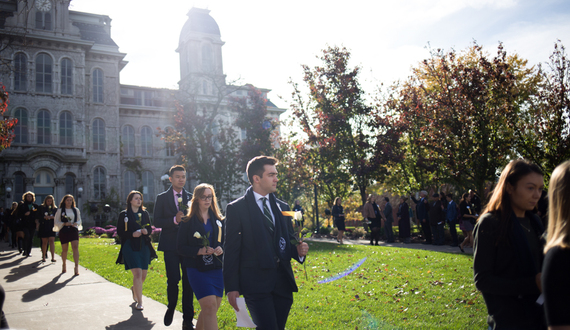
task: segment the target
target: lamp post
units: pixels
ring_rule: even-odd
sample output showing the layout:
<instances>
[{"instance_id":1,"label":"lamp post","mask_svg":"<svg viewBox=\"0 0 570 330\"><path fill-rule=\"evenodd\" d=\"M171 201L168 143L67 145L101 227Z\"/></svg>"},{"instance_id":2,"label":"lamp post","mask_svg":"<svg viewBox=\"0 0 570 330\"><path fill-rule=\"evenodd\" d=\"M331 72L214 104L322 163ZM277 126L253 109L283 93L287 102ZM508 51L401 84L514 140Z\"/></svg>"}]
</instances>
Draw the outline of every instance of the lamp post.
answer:
<instances>
[{"instance_id":1,"label":"lamp post","mask_svg":"<svg viewBox=\"0 0 570 330\"><path fill-rule=\"evenodd\" d=\"M10 187L6 187L6 191L7 193L6 197L8 198L12 198L11 197L12 188Z\"/></svg>"},{"instance_id":2,"label":"lamp post","mask_svg":"<svg viewBox=\"0 0 570 330\"><path fill-rule=\"evenodd\" d=\"M160 178L163 184L164 188L164 190L167 190L169 179L169 175L167 174L165 174Z\"/></svg>"},{"instance_id":3,"label":"lamp post","mask_svg":"<svg viewBox=\"0 0 570 330\"><path fill-rule=\"evenodd\" d=\"M81 198L81 195L83 191L83 188L81 187L79 187L77 191L78 191L78 199Z\"/></svg>"}]
</instances>

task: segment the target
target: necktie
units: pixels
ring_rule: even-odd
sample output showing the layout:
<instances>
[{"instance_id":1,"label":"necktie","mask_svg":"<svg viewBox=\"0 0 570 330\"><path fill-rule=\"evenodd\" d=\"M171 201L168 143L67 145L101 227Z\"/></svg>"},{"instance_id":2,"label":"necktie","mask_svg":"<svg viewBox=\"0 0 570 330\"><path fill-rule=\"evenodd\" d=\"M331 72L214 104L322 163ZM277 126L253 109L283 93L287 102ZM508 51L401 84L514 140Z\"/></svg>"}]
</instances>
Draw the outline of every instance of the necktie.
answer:
<instances>
[{"instance_id":1,"label":"necktie","mask_svg":"<svg viewBox=\"0 0 570 330\"><path fill-rule=\"evenodd\" d=\"M177 200L178 202L178 198L182 197L181 196L181 194L179 193L176 194L177 198ZM180 210L180 203L179 201L177 206L178 210Z\"/></svg>"},{"instance_id":2,"label":"necktie","mask_svg":"<svg viewBox=\"0 0 570 330\"><path fill-rule=\"evenodd\" d=\"M263 207L263 211L265 219L268 221L269 228L272 234L274 231L274 226L272 218L271 213L266 203L267 199L268 198L263 197L262 199Z\"/></svg>"}]
</instances>

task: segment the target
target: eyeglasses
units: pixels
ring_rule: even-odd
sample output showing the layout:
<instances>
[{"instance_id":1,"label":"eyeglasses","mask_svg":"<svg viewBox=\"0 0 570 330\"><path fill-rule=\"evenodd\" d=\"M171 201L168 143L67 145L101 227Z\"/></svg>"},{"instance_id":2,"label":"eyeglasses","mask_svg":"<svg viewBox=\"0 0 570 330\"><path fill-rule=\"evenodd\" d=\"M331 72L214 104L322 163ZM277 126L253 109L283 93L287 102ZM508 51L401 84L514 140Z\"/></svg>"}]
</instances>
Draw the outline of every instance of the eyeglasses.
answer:
<instances>
[{"instance_id":1,"label":"eyeglasses","mask_svg":"<svg viewBox=\"0 0 570 330\"><path fill-rule=\"evenodd\" d=\"M202 196L199 198L203 201L211 201L213 199L213 195L209 195L207 196Z\"/></svg>"}]
</instances>

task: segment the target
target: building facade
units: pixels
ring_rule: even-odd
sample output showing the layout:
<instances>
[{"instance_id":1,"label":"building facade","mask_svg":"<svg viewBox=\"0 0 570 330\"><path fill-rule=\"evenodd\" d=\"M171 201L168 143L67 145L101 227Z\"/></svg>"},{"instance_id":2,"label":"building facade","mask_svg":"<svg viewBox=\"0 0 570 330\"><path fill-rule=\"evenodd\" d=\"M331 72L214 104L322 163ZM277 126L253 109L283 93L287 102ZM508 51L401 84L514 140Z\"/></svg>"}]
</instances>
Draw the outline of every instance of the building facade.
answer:
<instances>
[{"instance_id":1,"label":"building facade","mask_svg":"<svg viewBox=\"0 0 570 330\"><path fill-rule=\"evenodd\" d=\"M180 160L173 147L159 138L157 128L165 129L174 127L175 102L191 98L197 99L207 111L209 104L220 103L222 120L232 121L233 116L224 99L228 96L247 96L242 87L227 85L223 71L221 35L217 24L206 9L192 8L188 14L188 19L181 32L179 46L181 79L177 90L127 85L120 84L120 71L128 63L111 37L111 19L107 16L73 11L69 10L69 0L0 1L0 29L2 66L0 79L11 97L6 116L18 119L12 146L0 153L0 174L4 207L9 207L12 201L20 201L24 191L34 191L40 203L46 195L54 195L57 204L66 193L74 195L88 222L96 223L103 218L102 205L111 199L123 201L130 190L139 189L144 193L144 201L154 201L157 194L165 190L166 184L161 178L171 166ZM284 109L278 108L268 101L268 115L277 120ZM188 182L188 188L192 190L194 182ZM265 95L270 90L262 90Z\"/></svg>"}]
</instances>

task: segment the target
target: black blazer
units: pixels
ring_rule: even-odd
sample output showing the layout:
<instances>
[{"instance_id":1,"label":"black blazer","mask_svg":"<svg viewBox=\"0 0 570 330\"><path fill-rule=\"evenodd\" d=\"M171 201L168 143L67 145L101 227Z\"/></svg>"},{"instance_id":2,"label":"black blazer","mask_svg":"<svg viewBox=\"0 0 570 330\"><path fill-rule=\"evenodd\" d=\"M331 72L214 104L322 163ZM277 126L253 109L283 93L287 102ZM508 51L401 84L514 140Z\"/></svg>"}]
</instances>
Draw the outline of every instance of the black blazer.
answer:
<instances>
[{"instance_id":1,"label":"black blazer","mask_svg":"<svg viewBox=\"0 0 570 330\"><path fill-rule=\"evenodd\" d=\"M177 248L179 255L183 256L183 266L186 268L196 268L201 271L216 269L222 268L223 255L218 256L217 258L212 255L210 256L197 255L198 251L204 246L202 239L195 238L194 235L197 231L204 238L206 234L203 222L195 215L186 222L182 222L178 231ZM210 235L214 239L214 244L210 245L214 249L219 246L223 247L224 237L224 220L217 220L210 210L210 219L212 227L212 231ZM218 221L222 226L221 228L217 225ZM218 236L220 239L218 242Z\"/></svg>"},{"instance_id":2,"label":"black blazer","mask_svg":"<svg viewBox=\"0 0 570 330\"><path fill-rule=\"evenodd\" d=\"M174 201L174 192L172 186L168 190L158 195L156 201L154 209L154 220L155 226L162 229L159 240L158 251L177 251L176 243L179 227L179 225L175 225L173 219L177 215L178 210ZM186 205L188 201L192 198L192 194L183 189L182 192L183 204Z\"/></svg>"},{"instance_id":3,"label":"black blazer","mask_svg":"<svg viewBox=\"0 0 570 330\"><path fill-rule=\"evenodd\" d=\"M20 226L28 228L35 228L36 224L36 220L38 219L38 205L32 202L32 210L29 209L28 204L25 204L23 201L19 203L15 213L20 221ZM27 216L24 214L30 211L30 214Z\"/></svg>"},{"instance_id":4,"label":"black blazer","mask_svg":"<svg viewBox=\"0 0 570 330\"><path fill-rule=\"evenodd\" d=\"M141 225L130 219L127 224L127 230L125 230L125 224L124 219L128 213L124 209L119 215L116 228L117 230L117 234L120 238L121 246L118 257L116 261L117 264L124 264L123 255L123 246L128 241L133 251L139 251L143 248L148 248L150 251L150 259L148 263L153 259L158 258L154 249L150 236L152 229L148 212L144 210L140 213L142 214ZM147 229L148 234L144 236L144 234L137 238L133 237L132 234L137 230L143 228Z\"/></svg>"},{"instance_id":5,"label":"black blazer","mask_svg":"<svg viewBox=\"0 0 570 330\"><path fill-rule=\"evenodd\" d=\"M246 192L244 196L227 205L226 212L226 231L224 247L224 258L223 273L226 292L237 291L241 294L266 293L271 292L274 288L279 276L275 276L276 271L284 271L289 285L290 292L298 292L291 266L290 261L293 258L300 262L296 247L291 241L295 239L290 218L282 215L281 210L286 211L290 210L287 204L278 200L271 193L269 199L272 211L275 218L275 239L271 238L263 215L255 200L251 186ZM274 257L279 258L280 267Z\"/></svg>"}]
</instances>

